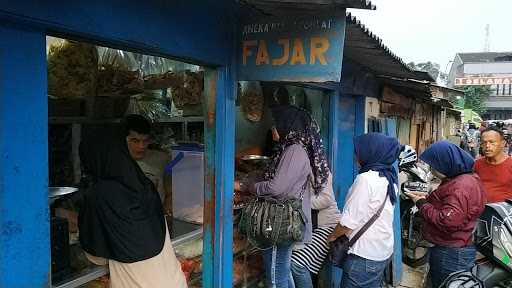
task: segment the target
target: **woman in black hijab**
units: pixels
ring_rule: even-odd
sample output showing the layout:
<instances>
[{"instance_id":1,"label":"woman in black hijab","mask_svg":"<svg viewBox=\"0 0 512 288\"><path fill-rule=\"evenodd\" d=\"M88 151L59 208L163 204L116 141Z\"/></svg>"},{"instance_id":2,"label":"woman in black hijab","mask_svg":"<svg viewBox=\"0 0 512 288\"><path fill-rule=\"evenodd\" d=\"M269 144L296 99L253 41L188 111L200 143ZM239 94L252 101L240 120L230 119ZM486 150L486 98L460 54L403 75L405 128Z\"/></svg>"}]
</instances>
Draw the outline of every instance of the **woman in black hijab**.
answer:
<instances>
[{"instance_id":1,"label":"woman in black hijab","mask_svg":"<svg viewBox=\"0 0 512 288\"><path fill-rule=\"evenodd\" d=\"M136 287L186 287L186 281L172 249L159 195L153 184L145 175L128 151L126 138L131 129L125 125L123 131L107 129L103 129L83 141L80 146L80 156L87 183L79 213L80 242L90 260L97 264L104 263L108 260L112 288L121 287L125 288Z\"/></svg>"}]
</instances>

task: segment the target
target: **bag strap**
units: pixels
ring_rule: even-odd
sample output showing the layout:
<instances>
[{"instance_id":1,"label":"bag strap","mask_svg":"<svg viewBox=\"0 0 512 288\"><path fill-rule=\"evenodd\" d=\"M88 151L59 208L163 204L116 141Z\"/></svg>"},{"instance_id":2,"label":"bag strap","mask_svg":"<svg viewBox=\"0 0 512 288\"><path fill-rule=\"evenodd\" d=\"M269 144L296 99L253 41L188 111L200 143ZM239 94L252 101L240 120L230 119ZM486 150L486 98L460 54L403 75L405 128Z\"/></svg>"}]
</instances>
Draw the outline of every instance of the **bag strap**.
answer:
<instances>
[{"instance_id":1,"label":"bag strap","mask_svg":"<svg viewBox=\"0 0 512 288\"><path fill-rule=\"evenodd\" d=\"M300 195L299 199L302 200L303 200L304 195L306 190L312 188L312 179L313 177L311 173L306 177L306 182L303 184Z\"/></svg>"},{"instance_id":2,"label":"bag strap","mask_svg":"<svg viewBox=\"0 0 512 288\"><path fill-rule=\"evenodd\" d=\"M354 236L349 242L348 245L350 247L365 233L380 216L383 210L389 196L390 195L386 195L386 197L384 201L377 212L370 219Z\"/></svg>"}]
</instances>

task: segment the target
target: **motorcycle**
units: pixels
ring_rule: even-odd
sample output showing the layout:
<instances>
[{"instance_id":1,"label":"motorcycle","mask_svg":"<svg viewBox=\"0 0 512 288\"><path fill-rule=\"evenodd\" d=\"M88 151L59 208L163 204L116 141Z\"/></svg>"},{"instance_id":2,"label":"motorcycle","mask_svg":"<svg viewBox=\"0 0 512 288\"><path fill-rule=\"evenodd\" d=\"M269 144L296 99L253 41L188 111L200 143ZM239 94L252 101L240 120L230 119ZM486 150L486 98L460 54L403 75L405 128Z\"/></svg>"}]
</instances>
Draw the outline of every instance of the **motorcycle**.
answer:
<instances>
[{"instance_id":1,"label":"motorcycle","mask_svg":"<svg viewBox=\"0 0 512 288\"><path fill-rule=\"evenodd\" d=\"M479 217L474 234L474 243L477 249L485 258L477 260L475 266L469 271L463 271L454 273L447 278L441 288L457 288L461 287L474 288L512 288L512 198L503 202L487 204L483 214Z\"/></svg>"},{"instance_id":2,"label":"motorcycle","mask_svg":"<svg viewBox=\"0 0 512 288\"><path fill-rule=\"evenodd\" d=\"M431 189L431 182L433 177L429 170L418 163L416 152L410 146L405 146L403 151L400 156L399 161L399 176L401 184L400 191L400 209L401 225L402 247L402 262L414 268L424 265L427 261L427 252L430 245L423 239L422 230L422 225L423 221L418 213L418 209L415 204L405 193L414 191L430 193Z\"/></svg>"}]
</instances>

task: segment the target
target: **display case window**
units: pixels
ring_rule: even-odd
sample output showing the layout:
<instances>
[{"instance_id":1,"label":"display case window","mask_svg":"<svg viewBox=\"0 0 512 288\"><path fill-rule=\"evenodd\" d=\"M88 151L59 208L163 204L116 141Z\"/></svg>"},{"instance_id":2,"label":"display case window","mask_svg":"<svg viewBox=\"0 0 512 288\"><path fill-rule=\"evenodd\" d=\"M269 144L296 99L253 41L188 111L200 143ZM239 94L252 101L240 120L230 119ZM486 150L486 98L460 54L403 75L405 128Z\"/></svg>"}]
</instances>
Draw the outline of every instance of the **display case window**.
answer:
<instances>
[{"instance_id":1,"label":"display case window","mask_svg":"<svg viewBox=\"0 0 512 288\"><path fill-rule=\"evenodd\" d=\"M77 219L80 205L82 172L79 154L80 142L93 134L96 128L121 129L121 123L126 114L141 114L152 123L151 142L143 159L138 161L138 165L159 191L175 253L187 278L189 287L201 287L201 259L203 247L203 223L205 158L205 129L204 114L206 102L204 88L205 72L208 68L171 59L100 46L85 42L47 36L49 136L48 142L49 156L49 183L55 189L74 188L69 194L50 195L52 264L52 287L109 287L108 267L95 265L88 260L80 246Z\"/></svg>"}]
</instances>

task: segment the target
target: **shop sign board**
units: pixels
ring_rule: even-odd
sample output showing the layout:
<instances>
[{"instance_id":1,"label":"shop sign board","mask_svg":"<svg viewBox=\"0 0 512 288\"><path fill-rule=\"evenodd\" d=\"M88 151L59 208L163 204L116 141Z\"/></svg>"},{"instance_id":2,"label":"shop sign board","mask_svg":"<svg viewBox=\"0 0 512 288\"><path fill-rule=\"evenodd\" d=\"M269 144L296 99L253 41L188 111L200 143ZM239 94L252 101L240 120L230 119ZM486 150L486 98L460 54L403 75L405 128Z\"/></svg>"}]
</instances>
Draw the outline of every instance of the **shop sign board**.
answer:
<instances>
[{"instance_id":1,"label":"shop sign board","mask_svg":"<svg viewBox=\"0 0 512 288\"><path fill-rule=\"evenodd\" d=\"M264 17L244 20L240 30L240 35L238 75L239 80L308 82L324 82L331 81L340 82L341 76L345 27L345 14L336 16L332 15L289 16L285 17Z\"/></svg>"},{"instance_id":2,"label":"shop sign board","mask_svg":"<svg viewBox=\"0 0 512 288\"><path fill-rule=\"evenodd\" d=\"M465 77L461 78L455 78L455 86L472 86L479 85L477 86L488 85L507 85L512 84L512 77Z\"/></svg>"}]
</instances>

